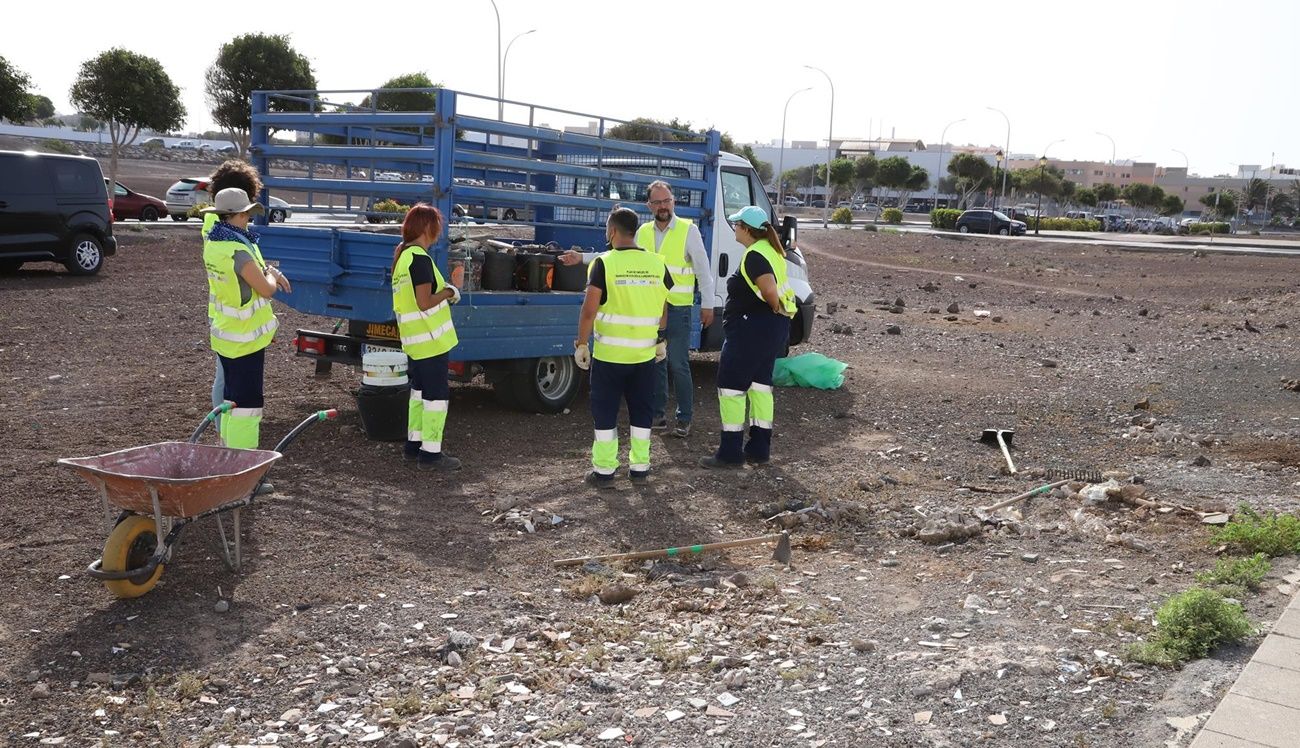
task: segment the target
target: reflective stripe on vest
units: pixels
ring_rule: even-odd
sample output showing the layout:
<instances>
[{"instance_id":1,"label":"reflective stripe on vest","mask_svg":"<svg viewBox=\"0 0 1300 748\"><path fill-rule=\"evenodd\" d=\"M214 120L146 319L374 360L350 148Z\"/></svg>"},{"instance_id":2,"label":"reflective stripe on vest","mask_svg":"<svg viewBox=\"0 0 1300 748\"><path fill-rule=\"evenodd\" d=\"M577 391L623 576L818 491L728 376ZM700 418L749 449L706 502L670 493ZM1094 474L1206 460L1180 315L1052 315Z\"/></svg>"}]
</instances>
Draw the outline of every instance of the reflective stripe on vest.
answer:
<instances>
[{"instance_id":1,"label":"reflective stripe on vest","mask_svg":"<svg viewBox=\"0 0 1300 748\"><path fill-rule=\"evenodd\" d=\"M788 284L786 262L784 258L774 249L766 239L759 239L746 250L746 254L750 252L757 252L767 260L775 277L777 292L783 308L781 313L788 317L794 317L796 310L795 294ZM761 302L767 303L756 283L756 279L751 279L745 269L745 257L742 256L740 266L742 277Z\"/></svg>"},{"instance_id":2,"label":"reflective stripe on vest","mask_svg":"<svg viewBox=\"0 0 1300 748\"><path fill-rule=\"evenodd\" d=\"M239 279L234 266L234 254L239 251L247 251L261 272L265 272L265 263L256 244L239 241L210 241L205 234L203 253L209 288L208 312L210 323L210 345L215 352L226 358L238 358L265 349L271 342L278 325L270 303L254 291L247 302L242 302Z\"/></svg>"},{"instance_id":3,"label":"reflective stripe on vest","mask_svg":"<svg viewBox=\"0 0 1300 748\"><path fill-rule=\"evenodd\" d=\"M686 250L686 242L693 222L676 216L673 223L666 232L659 247L655 247L656 227L653 221L648 222L639 227L636 236L637 245L646 251L658 254L663 260L667 269L672 276L673 286L669 291L668 302L675 306L691 306L694 301L694 291L696 283L696 277Z\"/></svg>"},{"instance_id":4,"label":"reflective stripe on vest","mask_svg":"<svg viewBox=\"0 0 1300 748\"><path fill-rule=\"evenodd\" d=\"M398 326L403 351L412 359L420 360L443 354L455 347L458 340L451 317L450 307L444 300L426 311L419 308L410 274L410 266L416 256L428 257L426 249L416 246L409 246L401 253L393 273L392 282L393 309ZM446 283L437 266L431 262L434 277L433 292L437 293L446 288Z\"/></svg>"},{"instance_id":5,"label":"reflective stripe on vest","mask_svg":"<svg viewBox=\"0 0 1300 748\"><path fill-rule=\"evenodd\" d=\"M606 300L599 308L594 325L593 358L609 363L636 364L654 360L659 324L668 292L664 284L665 265L662 259L654 253L631 248L608 251L600 257L605 279Z\"/></svg>"}]
</instances>

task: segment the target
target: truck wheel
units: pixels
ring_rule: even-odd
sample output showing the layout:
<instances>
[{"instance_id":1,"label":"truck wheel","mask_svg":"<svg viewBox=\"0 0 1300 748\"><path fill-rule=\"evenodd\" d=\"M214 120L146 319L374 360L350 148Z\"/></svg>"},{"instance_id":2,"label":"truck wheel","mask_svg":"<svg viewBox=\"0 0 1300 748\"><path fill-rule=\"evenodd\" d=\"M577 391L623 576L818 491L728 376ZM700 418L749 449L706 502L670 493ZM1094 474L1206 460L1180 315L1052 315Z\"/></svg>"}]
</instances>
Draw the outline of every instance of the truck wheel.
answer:
<instances>
[{"instance_id":1,"label":"truck wheel","mask_svg":"<svg viewBox=\"0 0 1300 748\"><path fill-rule=\"evenodd\" d=\"M529 411L550 414L560 413L569 406L577 394L580 381L579 371L572 357L568 356L549 357L517 360L513 362L510 371L510 381L518 408Z\"/></svg>"},{"instance_id":2,"label":"truck wheel","mask_svg":"<svg viewBox=\"0 0 1300 748\"><path fill-rule=\"evenodd\" d=\"M103 251L101 243L97 238L89 234L78 234L73 239L72 246L69 258L64 263L70 274L79 275L92 275L98 272L103 264Z\"/></svg>"},{"instance_id":3,"label":"truck wheel","mask_svg":"<svg viewBox=\"0 0 1300 748\"><path fill-rule=\"evenodd\" d=\"M495 401L504 408L511 409L517 409L521 407L515 397L515 392L512 382L512 371L511 362L505 361L497 361L483 364L485 379L492 387Z\"/></svg>"}]
</instances>

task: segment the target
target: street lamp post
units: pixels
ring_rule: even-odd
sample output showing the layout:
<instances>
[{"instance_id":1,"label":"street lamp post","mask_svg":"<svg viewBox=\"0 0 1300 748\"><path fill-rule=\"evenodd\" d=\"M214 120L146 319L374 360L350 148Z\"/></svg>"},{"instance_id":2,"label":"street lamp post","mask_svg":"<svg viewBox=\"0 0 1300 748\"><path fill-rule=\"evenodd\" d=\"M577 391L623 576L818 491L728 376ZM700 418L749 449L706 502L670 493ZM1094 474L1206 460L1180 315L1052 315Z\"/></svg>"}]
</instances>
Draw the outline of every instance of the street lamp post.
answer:
<instances>
[{"instance_id":1,"label":"street lamp post","mask_svg":"<svg viewBox=\"0 0 1300 748\"><path fill-rule=\"evenodd\" d=\"M804 67L821 73L825 76L830 87L830 111L828 125L827 159L825 187L826 192L823 209L823 228L828 228L830 195L831 167L833 144L832 140L833 130L834 98L834 89L833 82L828 74L823 70L813 66L805 65Z\"/></svg>"},{"instance_id":2,"label":"street lamp post","mask_svg":"<svg viewBox=\"0 0 1300 748\"><path fill-rule=\"evenodd\" d=\"M942 178L943 168L943 150L946 143L946 132L950 126L967 121L964 118L950 122L943 128L940 140L938 162L936 166L936 189L935 208L937 209L941 191L939 187L939 182Z\"/></svg>"},{"instance_id":3,"label":"street lamp post","mask_svg":"<svg viewBox=\"0 0 1300 748\"><path fill-rule=\"evenodd\" d=\"M1185 176L1190 176L1190 167L1188 158L1187 154L1180 150L1176 149L1171 149L1171 151L1176 153L1182 156L1184 160L1185 164Z\"/></svg>"},{"instance_id":4,"label":"street lamp post","mask_svg":"<svg viewBox=\"0 0 1300 748\"><path fill-rule=\"evenodd\" d=\"M811 87L805 87L794 92L789 96L783 110L782 126L777 178L778 182L778 208L784 210L784 193L783 160L786 130L786 119L790 102L797 94L811 90Z\"/></svg>"},{"instance_id":5,"label":"street lamp post","mask_svg":"<svg viewBox=\"0 0 1300 748\"><path fill-rule=\"evenodd\" d=\"M503 107L505 91L505 76L507 69L508 57L511 47L515 41L522 37L536 32L536 29L531 29L514 36L506 46L502 60L501 71L501 77L499 89L500 92L499 97L499 106ZM501 109L499 108L499 120L503 120L503 114Z\"/></svg>"},{"instance_id":6,"label":"street lamp post","mask_svg":"<svg viewBox=\"0 0 1300 748\"><path fill-rule=\"evenodd\" d=\"M992 196L991 210L989 219L988 232L991 235L996 216L994 214L997 209L997 203L998 197L996 193ZM995 153L995 179L998 172L1002 169L1001 165L1004 153L1001 149Z\"/></svg>"},{"instance_id":7,"label":"street lamp post","mask_svg":"<svg viewBox=\"0 0 1300 748\"><path fill-rule=\"evenodd\" d=\"M497 33L497 79L498 85L497 92L499 101L503 97L502 84L502 57L501 34L501 23L499 10L496 4L495 0L489 0L493 8L496 17ZM499 112L498 118L501 119L503 115L502 108L499 102Z\"/></svg>"},{"instance_id":8,"label":"street lamp post","mask_svg":"<svg viewBox=\"0 0 1300 748\"><path fill-rule=\"evenodd\" d=\"M1010 152L1009 148L1010 130L1011 130L1009 118L1002 110L991 107L986 108L1002 115L1006 121L1007 129L1006 142L1004 150L1009 163ZM1001 198L1005 200L1007 180L1007 174L1004 170L1001 188Z\"/></svg>"},{"instance_id":9,"label":"street lamp post","mask_svg":"<svg viewBox=\"0 0 1300 748\"><path fill-rule=\"evenodd\" d=\"M1114 139L1109 135L1096 130L1096 135L1100 135L1106 138L1111 142L1112 146L1112 156L1110 163L1113 167L1116 162L1116 148Z\"/></svg>"},{"instance_id":10,"label":"street lamp post","mask_svg":"<svg viewBox=\"0 0 1300 748\"><path fill-rule=\"evenodd\" d=\"M1039 235L1039 231L1041 223L1042 190L1045 180L1045 168L1048 162L1047 155L1047 151L1054 145L1064 141L1064 139L1059 139L1048 144L1043 150L1043 154L1040 158L1040 178L1038 186L1038 202L1036 210L1035 225L1035 236Z\"/></svg>"}]
</instances>

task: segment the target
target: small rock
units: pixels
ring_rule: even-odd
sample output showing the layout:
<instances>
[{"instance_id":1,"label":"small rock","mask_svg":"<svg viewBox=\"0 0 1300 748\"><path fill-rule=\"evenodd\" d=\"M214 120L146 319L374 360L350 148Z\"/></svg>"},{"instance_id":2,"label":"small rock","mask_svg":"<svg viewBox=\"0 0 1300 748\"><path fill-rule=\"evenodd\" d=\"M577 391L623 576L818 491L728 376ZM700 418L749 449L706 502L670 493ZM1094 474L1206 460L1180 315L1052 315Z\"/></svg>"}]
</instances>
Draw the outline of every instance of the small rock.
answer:
<instances>
[{"instance_id":1,"label":"small rock","mask_svg":"<svg viewBox=\"0 0 1300 748\"><path fill-rule=\"evenodd\" d=\"M1192 460L1190 464L1197 467L1207 467L1211 465L1211 461L1204 455L1199 455Z\"/></svg>"},{"instance_id":2,"label":"small rock","mask_svg":"<svg viewBox=\"0 0 1300 748\"><path fill-rule=\"evenodd\" d=\"M933 687L926 685L922 685L911 688L911 695L915 698L924 698L932 695L934 691Z\"/></svg>"},{"instance_id":3,"label":"small rock","mask_svg":"<svg viewBox=\"0 0 1300 748\"><path fill-rule=\"evenodd\" d=\"M901 327L897 325L890 325L886 327L885 331L887 335L901 335L902 333Z\"/></svg>"},{"instance_id":4,"label":"small rock","mask_svg":"<svg viewBox=\"0 0 1300 748\"><path fill-rule=\"evenodd\" d=\"M725 578L724 581L737 588L741 588L742 589L750 586L751 582L747 574L743 571L739 571Z\"/></svg>"},{"instance_id":5,"label":"small rock","mask_svg":"<svg viewBox=\"0 0 1300 748\"><path fill-rule=\"evenodd\" d=\"M921 711L914 713L913 717L915 725L927 725L930 723L932 716L932 711Z\"/></svg>"},{"instance_id":6,"label":"small rock","mask_svg":"<svg viewBox=\"0 0 1300 748\"><path fill-rule=\"evenodd\" d=\"M903 314L905 311L905 307L899 306L893 306L888 309L889 313L894 314Z\"/></svg>"},{"instance_id":7,"label":"small rock","mask_svg":"<svg viewBox=\"0 0 1300 748\"><path fill-rule=\"evenodd\" d=\"M686 714L679 710L673 709L665 712L664 715L668 722L674 722L686 716Z\"/></svg>"},{"instance_id":8,"label":"small rock","mask_svg":"<svg viewBox=\"0 0 1300 748\"><path fill-rule=\"evenodd\" d=\"M730 718L735 716L734 713L726 709L713 705L709 705L706 709L705 716L721 718Z\"/></svg>"},{"instance_id":9,"label":"small rock","mask_svg":"<svg viewBox=\"0 0 1300 748\"><path fill-rule=\"evenodd\" d=\"M446 664L451 667L458 668L463 664L463 660L460 654L454 650L448 652L446 659Z\"/></svg>"},{"instance_id":10,"label":"small rock","mask_svg":"<svg viewBox=\"0 0 1300 748\"><path fill-rule=\"evenodd\" d=\"M1023 561L1027 563L1037 563L1039 559L1039 554L1035 553L1023 553L1020 558Z\"/></svg>"},{"instance_id":11,"label":"small rock","mask_svg":"<svg viewBox=\"0 0 1300 748\"><path fill-rule=\"evenodd\" d=\"M112 682L112 677L110 673L97 672L88 674L86 681L87 683L96 684L108 684Z\"/></svg>"},{"instance_id":12,"label":"small rock","mask_svg":"<svg viewBox=\"0 0 1300 748\"><path fill-rule=\"evenodd\" d=\"M1135 410L1149 410L1151 406L1150 399L1147 397L1145 397L1140 400L1136 402L1133 406Z\"/></svg>"},{"instance_id":13,"label":"small rock","mask_svg":"<svg viewBox=\"0 0 1300 748\"><path fill-rule=\"evenodd\" d=\"M907 307L904 299L900 297L895 299L893 305L896 307Z\"/></svg>"},{"instance_id":14,"label":"small rock","mask_svg":"<svg viewBox=\"0 0 1300 748\"><path fill-rule=\"evenodd\" d=\"M48 699L51 695L50 690L48 685L44 683L37 683L33 688L30 695L32 699Z\"/></svg>"},{"instance_id":15,"label":"small rock","mask_svg":"<svg viewBox=\"0 0 1300 748\"><path fill-rule=\"evenodd\" d=\"M1058 368L1058 362L1052 359L1040 359L1040 365L1044 368Z\"/></svg>"},{"instance_id":16,"label":"small rock","mask_svg":"<svg viewBox=\"0 0 1300 748\"><path fill-rule=\"evenodd\" d=\"M729 707L739 702L739 698L733 695L728 692L724 692L716 697L717 701L725 707Z\"/></svg>"},{"instance_id":17,"label":"small rock","mask_svg":"<svg viewBox=\"0 0 1300 748\"><path fill-rule=\"evenodd\" d=\"M949 315L944 317L945 321L954 322L958 321L959 317L956 315Z\"/></svg>"},{"instance_id":18,"label":"small rock","mask_svg":"<svg viewBox=\"0 0 1300 748\"><path fill-rule=\"evenodd\" d=\"M947 312L950 314L956 314L960 313L960 308L958 302L952 302L947 308Z\"/></svg>"},{"instance_id":19,"label":"small rock","mask_svg":"<svg viewBox=\"0 0 1300 748\"><path fill-rule=\"evenodd\" d=\"M633 599L638 592L634 589L621 585L616 584L607 586L601 589L598 595L600 602L606 605L615 605L625 603Z\"/></svg>"},{"instance_id":20,"label":"small rock","mask_svg":"<svg viewBox=\"0 0 1300 748\"><path fill-rule=\"evenodd\" d=\"M999 726L1006 725L1007 723L1007 717L1002 714L994 714L988 715L987 719L991 724Z\"/></svg>"},{"instance_id":21,"label":"small rock","mask_svg":"<svg viewBox=\"0 0 1300 748\"><path fill-rule=\"evenodd\" d=\"M304 715L303 710L296 708L291 708L283 713L279 718L279 720L291 725L296 724L302 720Z\"/></svg>"},{"instance_id":22,"label":"small rock","mask_svg":"<svg viewBox=\"0 0 1300 748\"><path fill-rule=\"evenodd\" d=\"M613 693L618 690L618 686L614 681L604 677L598 676L592 676L587 682L594 692L606 694Z\"/></svg>"},{"instance_id":23,"label":"small rock","mask_svg":"<svg viewBox=\"0 0 1300 748\"><path fill-rule=\"evenodd\" d=\"M215 612L220 613L225 613L229 611L230 607L229 601L225 599L220 599L215 603L214 608Z\"/></svg>"},{"instance_id":24,"label":"small rock","mask_svg":"<svg viewBox=\"0 0 1300 748\"><path fill-rule=\"evenodd\" d=\"M995 315L990 318L993 323L999 323L1003 322L1003 317L1000 315Z\"/></svg>"},{"instance_id":25,"label":"small rock","mask_svg":"<svg viewBox=\"0 0 1300 748\"><path fill-rule=\"evenodd\" d=\"M609 728L601 732L598 736L598 740L607 741L615 740L624 736L624 731L619 728Z\"/></svg>"},{"instance_id":26,"label":"small rock","mask_svg":"<svg viewBox=\"0 0 1300 748\"><path fill-rule=\"evenodd\" d=\"M851 643L852 648L857 652L862 653L870 653L876 651L878 644L875 640L863 639L854 639Z\"/></svg>"},{"instance_id":27,"label":"small rock","mask_svg":"<svg viewBox=\"0 0 1300 748\"><path fill-rule=\"evenodd\" d=\"M901 563L899 559L893 558L884 558L879 560L879 565L882 567L889 568L898 567Z\"/></svg>"}]
</instances>

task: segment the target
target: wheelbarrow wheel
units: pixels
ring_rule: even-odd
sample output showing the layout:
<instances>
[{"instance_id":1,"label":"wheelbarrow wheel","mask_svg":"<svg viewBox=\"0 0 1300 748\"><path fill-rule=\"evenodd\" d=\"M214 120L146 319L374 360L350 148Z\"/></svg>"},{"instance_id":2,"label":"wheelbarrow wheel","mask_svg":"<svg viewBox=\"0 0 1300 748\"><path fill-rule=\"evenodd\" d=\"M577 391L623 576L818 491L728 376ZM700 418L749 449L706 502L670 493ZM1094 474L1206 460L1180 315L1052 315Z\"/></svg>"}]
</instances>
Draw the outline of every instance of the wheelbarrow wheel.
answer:
<instances>
[{"instance_id":1,"label":"wheelbarrow wheel","mask_svg":"<svg viewBox=\"0 0 1300 748\"><path fill-rule=\"evenodd\" d=\"M153 519L140 515L133 515L118 523L108 538L103 551L101 567L103 571L125 571L145 567L155 550L159 541ZM104 580L105 587L118 598L133 598L141 596L151 591L164 571L164 564L159 564L147 579L140 581L130 579Z\"/></svg>"}]
</instances>

